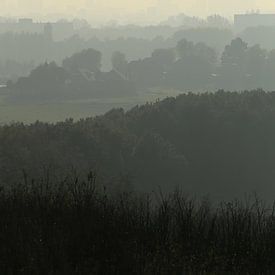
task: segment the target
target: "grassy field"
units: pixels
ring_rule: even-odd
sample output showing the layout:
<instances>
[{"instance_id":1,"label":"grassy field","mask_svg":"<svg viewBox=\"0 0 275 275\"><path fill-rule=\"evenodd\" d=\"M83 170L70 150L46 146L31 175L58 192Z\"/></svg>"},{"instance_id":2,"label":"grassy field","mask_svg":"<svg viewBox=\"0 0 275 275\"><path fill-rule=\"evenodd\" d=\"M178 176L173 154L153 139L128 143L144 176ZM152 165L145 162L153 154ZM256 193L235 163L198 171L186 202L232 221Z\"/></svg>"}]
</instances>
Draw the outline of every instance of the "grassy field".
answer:
<instances>
[{"instance_id":1,"label":"grassy field","mask_svg":"<svg viewBox=\"0 0 275 275\"><path fill-rule=\"evenodd\" d=\"M87 117L103 114L113 108L123 108L127 110L137 105L146 103L147 102L153 102L159 99L162 99L168 96L175 96L179 94L179 91L164 91L157 88L146 93L139 93L136 97L122 98L99 99L80 101L66 101L50 103L36 103L22 104L18 103L14 104L6 103L4 95L0 96L0 124L3 124L13 122L18 122L31 123L37 120L45 122L55 122L64 120L67 118L72 118L76 120Z\"/></svg>"}]
</instances>

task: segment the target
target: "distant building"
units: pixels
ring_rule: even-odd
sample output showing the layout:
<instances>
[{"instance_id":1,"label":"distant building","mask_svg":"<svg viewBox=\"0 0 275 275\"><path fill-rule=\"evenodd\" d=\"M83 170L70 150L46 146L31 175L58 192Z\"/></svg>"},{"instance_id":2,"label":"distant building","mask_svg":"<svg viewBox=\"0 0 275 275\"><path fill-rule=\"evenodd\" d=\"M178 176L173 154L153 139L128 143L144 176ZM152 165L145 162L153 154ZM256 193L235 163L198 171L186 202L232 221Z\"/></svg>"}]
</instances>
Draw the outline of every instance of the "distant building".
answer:
<instances>
[{"instance_id":1,"label":"distant building","mask_svg":"<svg viewBox=\"0 0 275 275\"><path fill-rule=\"evenodd\" d=\"M234 25L237 30L243 30L250 27L265 26L275 26L275 14L265 14L253 13L251 14L238 14L234 16Z\"/></svg>"},{"instance_id":2,"label":"distant building","mask_svg":"<svg viewBox=\"0 0 275 275\"><path fill-rule=\"evenodd\" d=\"M75 32L73 23L64 21L52 22L54 23L35 22L30 18L23 18L21 19L20 19L16 22L4 22L0 23L0 34L7 33L7 32L18 33L31 33L44 34L48 39L61 40L68 38L76 33Z\"/></svg>"},{"instance_id":3,"label":"distant building","mask_svg":"<svg viewBox=\"0 0 275 275\"><path fill-rule=\"evenodd\" d=\"M18 20L19 25L20 24L27 25L33 24L33 20L30 18L22 18Z\"/></svg>"}]
</instances>

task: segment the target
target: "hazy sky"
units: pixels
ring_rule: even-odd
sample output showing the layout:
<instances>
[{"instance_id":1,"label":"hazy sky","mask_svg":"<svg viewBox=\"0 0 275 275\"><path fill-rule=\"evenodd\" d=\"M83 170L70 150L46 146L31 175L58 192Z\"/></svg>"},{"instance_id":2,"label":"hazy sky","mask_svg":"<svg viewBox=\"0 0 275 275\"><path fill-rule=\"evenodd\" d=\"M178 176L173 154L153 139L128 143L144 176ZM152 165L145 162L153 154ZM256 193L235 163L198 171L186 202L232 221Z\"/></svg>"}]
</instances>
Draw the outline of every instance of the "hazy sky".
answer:
<instances>
[{"instance_id":1,"label":"hazy sky","mask_svg":"<svg viewBox=\"0 0 275 275\"><path fill-rule=\"evenodd\" d=\"M204 16L211 14L218 13L228 17L237 12L244 12L258 9L262 12L275 12L275 0L189 0L0 0L2 15L19 16L37 14L40 16L45 16L49 14L58 14L70 17L76 16L105 22L112 19L121 20L127 19L138 20L153 20L162 19L172 14L182 12L189 15Z\"/></svg>"}]
</instances>

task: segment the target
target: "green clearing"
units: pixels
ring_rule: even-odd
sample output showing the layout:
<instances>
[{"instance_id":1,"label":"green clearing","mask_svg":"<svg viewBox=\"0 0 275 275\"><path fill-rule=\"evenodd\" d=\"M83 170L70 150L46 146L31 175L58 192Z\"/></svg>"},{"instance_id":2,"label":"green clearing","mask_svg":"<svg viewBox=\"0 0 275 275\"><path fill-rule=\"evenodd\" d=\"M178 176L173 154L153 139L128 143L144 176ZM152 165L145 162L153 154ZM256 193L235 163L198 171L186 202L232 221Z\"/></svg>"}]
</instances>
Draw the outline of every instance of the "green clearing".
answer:
<instances>
[{"instance_id":1,"label":"green clearing","mask_svg":"<svg viewBox=\"0 0 275 275\"><path fill-rule=\"evenodd\" d=\"M137 105L143 104L147 102L153 102L159 99L163 99L168 96L176 96L181 92L172 90L152 89L152 90L138 94L136 97L122 98L95 99L75 101L64 101L49 103L37 103L21 104L19 103L13 104L5 102L5 96L0 96L0 124L4 124L14 122L18 122L31 123L37 121L37 120L45 122L53 122L62 121L68 118L72 118L76 120L83 118L104 114L106 112L114 108L123 108L127 110Z\"/></svg>"}]
</instances>

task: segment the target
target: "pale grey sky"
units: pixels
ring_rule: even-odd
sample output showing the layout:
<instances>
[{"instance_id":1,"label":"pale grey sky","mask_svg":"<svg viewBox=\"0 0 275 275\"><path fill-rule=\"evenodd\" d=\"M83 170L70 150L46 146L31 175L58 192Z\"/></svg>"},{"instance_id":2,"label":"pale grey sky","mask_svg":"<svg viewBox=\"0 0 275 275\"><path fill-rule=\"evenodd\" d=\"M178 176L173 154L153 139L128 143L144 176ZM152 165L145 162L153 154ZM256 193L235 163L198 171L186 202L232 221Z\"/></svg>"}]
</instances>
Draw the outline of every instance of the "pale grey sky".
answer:
<instances>
[{"instance_id":1,"label":"pale grey sky","mask_svg":"<svg viewBox=\"0 0 275 275\"><path fill-rule=\"evenodd\" d=\"M262 12L275 12L275 0L189 0L0 0L2 15L19 16L23 16L36 14L40 16L45 16L48 14L58 14L70 17L76 16L99 21L105 22L112 19L121 20L127 19L134 20L155 20L162 19L170 15L182 12L189 15L201 16L203 17L209 14L217 13L229 17L236 13L244 12L258 9Z\"/></svg>"}]
</instances>

